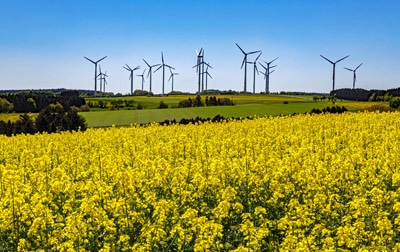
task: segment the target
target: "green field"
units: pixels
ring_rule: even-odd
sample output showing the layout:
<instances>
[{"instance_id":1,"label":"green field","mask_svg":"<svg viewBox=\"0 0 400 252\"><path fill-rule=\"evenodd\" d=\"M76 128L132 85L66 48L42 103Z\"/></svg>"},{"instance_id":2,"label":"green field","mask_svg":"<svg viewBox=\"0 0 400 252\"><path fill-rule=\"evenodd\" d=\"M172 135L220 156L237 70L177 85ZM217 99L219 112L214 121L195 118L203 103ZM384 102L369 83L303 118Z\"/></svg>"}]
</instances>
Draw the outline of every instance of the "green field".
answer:
<instances>
[{"instance_id":1,"label":"green field","mask_svg":"<svg viewBox=\"0 0 400 252\"><path fill-rule=\"evenodd\" d=\"M183 118L188 119L197 117L204 118L212 118L218 114L227 117L267 116L286 115L296 113L301 113L310 112L313 108L317 108L321 109L329 106L333 106L333 102L323 101L314 102L310 97L298 96L270 95L234 95L218 96L230 98L234 101L235 106L202 107L192 108L179 108L157 109L156 108L161 100L169 105L176 105L179 101L187 99L189 96L184 95L176 96L154 97L135 97L103 98L91 98L86 101L92 101L101 100L109 102L116 99L127 100L132 99L136 102L140 102L145 109L139 110L132 110L122 109L112 111L108 109L96 109L95 111L79 113L87 119L88 127L105 127L113 125L118 126L124 126L132 124L155 122L161 122L165 120L175 120L179 121ZM343 106L344 105L351 111L356 111L371 105L374 103L348 102L337 101L335 105ZM285 100L289 104L284 104ZM193 99L196 96L190 96Z\"/></svg>"}]
</instances>

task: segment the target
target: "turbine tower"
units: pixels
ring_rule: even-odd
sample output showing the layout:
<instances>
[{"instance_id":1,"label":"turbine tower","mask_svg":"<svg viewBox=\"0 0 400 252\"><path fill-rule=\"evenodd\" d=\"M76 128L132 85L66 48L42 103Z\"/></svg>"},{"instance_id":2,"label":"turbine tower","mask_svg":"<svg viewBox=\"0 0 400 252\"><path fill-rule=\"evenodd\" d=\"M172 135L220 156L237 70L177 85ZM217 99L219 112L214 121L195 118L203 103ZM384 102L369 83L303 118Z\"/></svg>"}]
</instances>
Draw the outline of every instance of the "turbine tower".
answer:
<instances>
[{"instance_id":1,"label":"turbine tower","mask_svg":"<svg viewBox=\"0 0 400 252\"><path fill-rule=\"evenodd\" d=\"M201 62L203 62L204 56L203 52L203 48L201 48L200 51L197 51L196 49L197 62L195 66L192 68L196 67L196 71L198 74L198 95L200 95L201 89L201 71Z\"/></svg>"},{"instance_id":2,"label":"turbine tower","mask_svg":"<svg viewBox=\"0 0 400 252\"><path fill-rule=\"evenodd\" d=\"M353 72L353 89L355 89L356 75L357 68L358 69L363 63L361 63L361 64L354 69L354 70L344 67L344 69L348 70Z\"/></svg>"},{"instance_id":3,"label":"turbine tower","mask_svg":"<svg viewBox=\"0 0 400 252\"><path fill-rule=\"evenodd\" d=\"M254 62L248 62L246 63L253 64L253 94L255 94L255 89L256 75L256 71L258 75L259 74L256 63L257 63L257 61L261 55L262 53L261 51L260 53L257 57Z\"/></svg>"},{"instance_id":4,"label":"turbine tower","mask_svg":"<svg viewBox=\"0 0 400 252\"><path fill-rule=\"evenodd\" d=\"M208 63L207 65L205 73L206 79L205 86L207 91L208 89L208 78L209 76L212 80L212 76L209 74L208 69L210 67Z\"/></svg>"},{"instance_id":5,"label":"turbine tower","mask_svg":"<svg viewBox=\"0 0 400 252\"><path fill-rule=\"evenodd\" d=\"M101 70L101 66L99 63L99 72L100 72L97 76L100 81L100 92L104 92L104 88L105 88L103 80L104 82L106 76L107 77L108 77L107 72L107 71L104 73L103 74Z\"/></svg>"},{"instance_id":6,"label":"turbine tower","mask_svg":"<svg viewBox=\"0 0 400 252\"><path fill-rule=\"evenodd\" d=\"M134 69L130 68L130 66L126 64L127 65L122 67L124 68L129 71L130 71L130 75L129 79L131 80L131 95L133 95L133 72L136 70L140 69L140 66L135 67Z\"/></svg>"},{"instance_id":7,"label":"turbine tower","mask_svg":"<svg viewBox=\"0 0 400 252\"><path fill-rule=\"evenodd\" d=\"M349 58L349 55L338 60L334 62L321 55L320 56L329 62L333 65L333 84L332 91L336 90L335 89L335 69L336 63L337 63L347 58L348 56Z\"/></svg>"},{"instance_id":8,"label":"turbine tower","mask_svg":"<svg viewBox=\"0 0 400 252\"><path fill-rule=\"evenodd\" d=\"M101 61L107 57L107 56L104 57L96 61L94 61L86 57L83 57L86 59L91 62L95 65L95 69L94 80L95 81L94 85L95 83L94 88L94 95L98 94L97 93L97 64Z\"/></svg>"},{"instance_id":9,"label":"turbine tower","mask_svg":"<svg viewBox=\"0 0 400 252\"><path fill-rule=\"evenodd\" d=\"M247 53L236 43L237 46L244 55L244 60L243 58L241 69L243 68L243 64L245 66L244 73L244 92L247 92L247 57L248 55L261 52L262 51L258 51L248 52Z\"/></svg>"},{"instance_id":10,"label":"turbine tower","mask_svg":"<svg viewBox=\"0 0 400 252\"><path fill-rule=\"evenodd\" d=\"M146 61L143 58L143 60L149 68L148 74L147 77L148 79L150 76L149 92L152 92L152 68L160 65L161 64L151 65Z\"/></svg>"},{"instance_id":11,"label":"turbine tower","mask_svg":"<svg viewBox=\"0 0 400 252\"><path fill-rule=\"evenodd\" d=\"M162 68L163 70L162 86L162 95L164 95L164 91L165 75L165 67L167 67L171 69L175 69L174 70L176 69L172 67L166 64L165 64L163 56L163 54L161 51L162 59L162 64L153 72L155 72Z\"/></svg>"},{"instance_id":12,"label":"turbine tower","mask_svg":"<svg viewBox=\"0 0 400 252\"><path fill-rule=\"evenodd\" d=\"M171 92L175 91L174 90L174 75L179 75L179 73L173 73L170 67L170 73L171 73L170 77L168 81L170 81L172 78L172 83Z\"/></svg>"},{"instance_id":13,"label":"turbine tower","mask_svg":"<svg viewBox=\"0 0 400 252\"><path fill-rule=\"evenodd\" d=\"M135 76L140 76L142 80L142 92L144 89L144 74L146 70L145 68L143 72L141 75L137 75Z\"/></svg>"},{"instance_id":14,"label":"turbine tower","mask_svg":"<svg viewBox=\"0 0 400 252\"><path fill-rule=\"evenodd\" d=\"M273 72L269 70L272 68L277 66L275 65L276 66L271 66L269 65L280 57L278 57L273 60L269 62L264 61L265 65L266 63L266 67L261 63L259 62L260 65L265 69L265 73L263 73L265 77L266 82L265 89L265 93L268 94L269 92L269 74Z\"/></svg>"},{"instance_id":15,"label":"turbine tower","mask_svg":"<svg viewBox=\"0 0 400 252\"><path fill-rule=\"evenodd\" d=\"M197 58L198 56L197 63L193 68L197 67L196 68L196 73L197 71L199 75L198 94L199 94L204 91L204 77L206 74L206 72L204 70L204 66L206 65L208 69L208 67L212 68L209 64L204 61L204 51L202 48L198 54L197 52Z\"/></svg>"},{"instance_id":16,"label":"turbine tower","mask_svg":"<svg viewBox=\"0 0 400 252\"><path fill-rule=\"evenodd\" d=\"M103 81L103 91L105 94L105 85L108 85L107 81L105 77L109 77L107 75L103 75L102 79Z\"/></svg>"}]
</instances>

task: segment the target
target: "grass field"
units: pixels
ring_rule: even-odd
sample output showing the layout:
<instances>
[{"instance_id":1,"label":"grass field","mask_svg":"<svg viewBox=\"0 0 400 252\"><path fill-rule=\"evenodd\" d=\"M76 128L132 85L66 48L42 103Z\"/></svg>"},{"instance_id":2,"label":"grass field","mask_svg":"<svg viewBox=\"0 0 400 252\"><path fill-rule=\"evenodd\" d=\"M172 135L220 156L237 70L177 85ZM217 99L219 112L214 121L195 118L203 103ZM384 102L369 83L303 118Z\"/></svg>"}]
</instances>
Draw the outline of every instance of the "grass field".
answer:
<instances>
[{"instance_id":1,"label":"grass field","mask_svg":"<svg viewBox=\"0 0 400 252\"><path fill-rule=\"evenodd\" d=\"M310 112L313 108L317 108L321 109L329 106L333 106L332 102L324 101L314 102L311 97L301 96L269 95L233 95L219 96L230 98L235 104L235 106L203 107L195 108L181 108L155 109L161 100L170 106L175 104L190 97L193 99L196 96L180 95L181 96L173 95L175 96L155 97L125 97L103 98L91 98L86 101L92 101L101 100L109 102L116 99L127 100L133 100L136 102L140 102L145 109L141 110L128 110L124 109L111 111L108 109L98 110L90 112L83 112L80 114L86 118L89 127L105 127L113 125L118 126L124 126L138 123L161 122L165 120L172 120L174 119L178 121L184 118L188 119L197 117L204 118L212 118L218 114L227 117L268 116L285 115L289 114ZM334 105L345 106L351 111L363 110L374 103L369 102L345 102L337 101ZM289 104L283 104L286 100Z\"/></svg>"},{"instance_id":2,"label":"grass field","mask_svg":"<svg viewBox=\"0 0 400 252\"><path fill-rule=\"evenodd\" d=\"M10 120L11 122L15 122L19 119L21 114L17 113L0 113L0 121L8 122ZM30 112L29 116L33 116L35 114L31 113Z\"/></svg>"}]
</instances>

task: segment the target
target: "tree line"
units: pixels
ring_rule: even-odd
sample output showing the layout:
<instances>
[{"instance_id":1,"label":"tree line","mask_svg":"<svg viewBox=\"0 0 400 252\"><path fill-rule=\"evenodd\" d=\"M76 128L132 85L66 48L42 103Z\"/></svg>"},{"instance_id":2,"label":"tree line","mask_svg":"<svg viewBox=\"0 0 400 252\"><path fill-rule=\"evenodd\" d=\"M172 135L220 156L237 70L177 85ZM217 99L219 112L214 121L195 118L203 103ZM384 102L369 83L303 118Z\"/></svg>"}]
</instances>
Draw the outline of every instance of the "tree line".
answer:
<instances>
[{"instance_id":1,"label":"tree line","mask_svg":"<svg viewBox=\"0 0 400 252\"><path fill-rule=\"evenodd\" d=\"M200 95L197 95L195 99L191 99L190 96L187 100L183 100L178 103L178 107L180 108L187 107L194 107L213 106L233 106L234 104L232 100L228 98L216 98L216 96L212 96L210 97L206 96L205 101L203 101Z\"/></svg>"},{"instance_id":2,"label":"tree line","mask_svg":"<svg viewBox=\"0 0 400 252\"><path fill-rule=\"evenodd\" d=\"M20 115L20 118L16 122L12 122L9 120L6 122L0 120L0 134L4 134L8 136L19 134L34 134L39 132L44 133L42 132L53 133L63 131L85 131L87 128L86 120L78 114L77 110L73 109L66 110L62 105L63 104L57 102L57 103L48 105L48 106L40 111L40 112L35 119L27 114Z\"/></svg>"},{"instance_id":3,"label":"tree line","mask_svg":"<svg viewBox=\"0 0 400 252\"><path fill-rule=\"evenodd\" d=\"M51 104L60 103L67 112L73 106L80 108L83 105L85 105L85 99L79 96L79 92L72 90L67 90L60 93L60 95L46 94L25 93L21 93L7 94L0 95L0 112L32 113L37 113L49 106Z\"/></svg>"},{"instance_id":4,"label":"tree line","mask_svg":"<svg viewBox=\"0 0 400 252\"><path fill-rule=\"evenodd\" d=\"M349 100L364 101L390 101L392 97L400 96L400 88L391 89L385 90L367 90L358 88L356 89L345 88L343 89L339 89L335 90L330 93L331 96L335 96L339 99Z\"/></svg>"}]
</instances>

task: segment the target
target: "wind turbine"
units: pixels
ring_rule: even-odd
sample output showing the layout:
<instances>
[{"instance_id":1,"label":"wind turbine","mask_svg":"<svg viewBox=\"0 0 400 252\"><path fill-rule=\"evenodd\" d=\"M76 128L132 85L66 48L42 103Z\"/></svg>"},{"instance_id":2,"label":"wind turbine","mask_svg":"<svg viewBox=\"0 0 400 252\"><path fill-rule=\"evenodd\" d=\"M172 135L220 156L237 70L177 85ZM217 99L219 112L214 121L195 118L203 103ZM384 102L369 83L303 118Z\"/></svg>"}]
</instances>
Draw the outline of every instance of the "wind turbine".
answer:
<instances>
[{"instance_id":1,"label":"wind turbine","mask_svg":"<svg viewBox=\"0 0 400 252\"><path fill-rule=\"evenodd\" d=\"M268 94L269 92L269 75L276 70L268 71L271 69L277 66L277 65L272 66L268 68L263 65L260 63L259 63L265 70L265 72L260 71L264 76L265 81L266 79L265 88L265 93Z\"/></svg>"},{"instance_id":2,"label":"wind turbine","mask_svg":"<svg viewBox=\"0 0 400 252\"><path fill-rule=\"evenodd\" d=\"M198 58L197 63L193 68L197 67L196 68L196 73L197 71L199 75L198 94L199 94L204 91L204 76L206 73L204 70L204 65L206 65L208 69L208 67L212 68L209 64L204 61L204 51L202 48L198 54L197 52ZM200 84L201 82L201 86Z\"/></svg>"},{"instance_id":3,"label":"wind turbine","mask_svg":"<svg viewBox=\"0 0 400 252\"><path fill-rule=\"evenodd\" d=\"M163 70L162 86L162 95L164 95L164 91L165 75L165 67L167 67L171 69L175 69L174 70L176 69L172 67L166 64L165 64L163 56L163 54L161 51L162 59L162 64L153 72L155 72L162 68Z\"/></svg>"},{"instance_id":4,"label":"wind turbine","mask_svg":"<svg viewBox=\"0 0 400 252\"><path fill-rule=\"evenodd\" d=\"M105 77L108 77L105 73L102 78L103 82L103 91L105 94L105 85L109 85L108 84Z\"/></svg>"},{"instance_id":5,"label":"wind turbine","mask_svg":"<svg viewBox=\"0 0 400 252\"><path fill-rule=\"evenodd\" d=\"M146 70L145 68L143 72L141 75L137 75L135 76L140 76L142 79L142 92L144 89L144 74Z\"/></svg>"},{"instance_id":6,"label":"wind turbine","mask_svg":"<svg viewBox=\"0 0 400 252\"><path fill-rule=\"evenodd\" d=\"M335 90L335 69L336 63L337 63L347 58L348 56L349 58L349 55L340 59L335 62L332 61L321 55L320 56L329 62L333 65L333 86L332 90Z\"/></svg>"},{"instance_id":7,"label":"wind turbine","mask_svg":"<svg viewBox=\"0 0 400 252\"><path fill-rule=\"evenodd\" d=\"M107 71L104 73L103 74L101 70L101 66L99 63L99 69L100 73L96 76L99 78L100 82L100 92L105 92L103 91L104 87L104 83L102 82L106 79L103 77L108 77L107 72Z\"/></svg>"},{"instance_id":8,"label":"wind turbine","mask_svg":"<svg viewBox=\"0 0 400 252\"><path fill-rule=\"evenodd\" d=\"M248 62L246 63L253 64L253 94L255 94L255 90L256 70L258 75L258 73L257 64L256 66L257 61L261 55L262 53L261 51L260 53L257 57L254 62Z\"/></svg>"},{"instance_id":9,"label":"wind turbine","mask_svg":"<svg viewBox=\"0 0 400 252\"><path fill-rule=\"evenodd\" d=\"M269 65L280 57L278 57L273 60L269 62L264 61L265 65L266 63L266 67L261 63L259 62L260 65L265 69L265 73L263 73L265 77L266 82L265 89L265 93L268 94L269 92L269 74L273 72L269 70L272 68L277 66L275 65L276 66L271 66Z\"/></svg>"},{"instance_id":10,"label":"wind turbine","mask_svg":"<svg viewBox=\"0 0 400 252\"><path fill-rule=\"evenodd\" d=\"M353 70L345 67L343 68L345 69L353 72L353 89L355 89L356 76L356 72L357 70L363 63L360 64L360 65Z\"/></svg>"},{"instance_id":11,"label":"wind turbine","mask_svg":"<svg viewBox=\"0 0 400 252\"><path fill-rule=\"evenodd\" d=\"M205 87L206 85L206 90L208 90L208 78L209 76L212 80L212 76L211 76L208 71L209 65L209 64L207 64L206 71L205 70L206 78L206 83Z\"/></svg>"},{"instance_id":12,"label":"wind turbine","mask_svg":"<svg viewBox=\"0 0 400 252\"><path fill-rule=\"evenodd\" d=\"M174 75L179 75L179 73L173 73L170 67L170 73L171 73L170 77L168 81L172 79L172 85L171 92L175 91L174 90Z\"/></svg>"},{"instance_id":13,"label":"wind turbine","mask_svg":"<svg viewBox=\"0 0 400 252\"><path fill-rule=\"evenodd\" d=\"M124 68L129 71L130 71L130 75L129 79L131 80L131 95L133 95L133 72L136 70L140 69L140 66L138 66L133 69L130 66L126 64L127 65L122 67Z\"/></svg>"},{"instance_id":14,"label":"wind turbine","mask_svg":"<svg viewBox=\"0 0 400 252\"><path fill-rule=\"evenodd\" d=\"M201 63L203 60L204 55L202 54L203 52L203 48L201 48L200 51L197 51L196 49L197 62L195 66L192 68L196 67L196 71L198 74L198 95L200 95L201 81Z\"/></svg>"},{"instance_id":15,"label":"wind turbine","mask_svg":"<svg viewBox=\"0 0 400 252\"><path fill-rule=\"evenodd\" d=\"M245 66L244 73L244 92L248 91L247 90L247 57L248 55L261 52L262 51L258 51L248 52L247 53L236 43L237 46L244 55L244 60L243 58L241 69L243 68L243 64Z\"/></svg>"},{"instance_id":16,"label":"wind turbine","mask_svg":"<svg viewBox=\"0 0 400 252\"><path fill-rule=\"evenodd\" d=\"M94 95L98 94L97 93L97 64L102 60L106 58L107 56L104 57L96 61L94 61L86 57L83 57L86 59L91 62L95 65L95 73L94 78L95 82L94 91Z\"/></svg>"},{"instance_id":17,"label":"wind turbine","mask_svg":"<svg viewBox=\"0 0 400 252\"><path fill-rule=\"evenodd\" d=\"M151 65L146 61L143 59L144 62L148 65L149 69L147 77L148 79L150 75L150 81L149 92L152 92L152 68L160 65L161 64Z\"/></svg>"}]
</instances>

